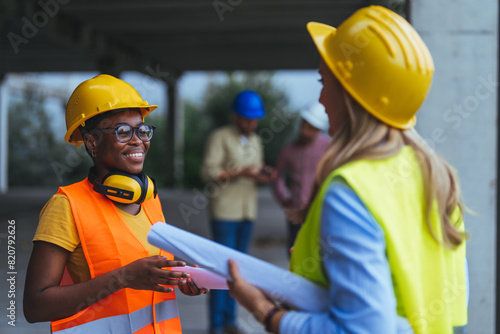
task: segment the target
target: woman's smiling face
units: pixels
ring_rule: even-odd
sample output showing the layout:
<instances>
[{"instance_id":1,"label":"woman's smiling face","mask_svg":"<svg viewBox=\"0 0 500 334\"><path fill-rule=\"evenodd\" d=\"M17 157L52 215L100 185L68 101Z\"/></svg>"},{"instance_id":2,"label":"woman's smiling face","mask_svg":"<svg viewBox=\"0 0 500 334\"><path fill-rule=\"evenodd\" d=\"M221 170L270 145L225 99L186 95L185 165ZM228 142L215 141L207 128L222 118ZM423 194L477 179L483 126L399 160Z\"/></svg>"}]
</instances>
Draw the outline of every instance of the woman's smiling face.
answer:
<instances>
[{"instance_id":1,"label":"woman's smiling face","mask_svg":"<svg viewBox=\"0 0 500 334\"><path fill-rule=\"evenodd\" d=\"M94 163L97 170L97 174L99 179L111 171L121 171L136 175L142 171L145 158L148 150L150 146L150 142L143 142L134 131L132 138L127 143L119 142L113 129L107 129L105 130L99 130L96 134L92 136L94 138L93 151L95 152ZM103 120L97 125L96 129L115 127L124 124L128 124L135 128L143 123L142 114L136 110L127 110L112 115Z\"/></svg>"}]
</instances>

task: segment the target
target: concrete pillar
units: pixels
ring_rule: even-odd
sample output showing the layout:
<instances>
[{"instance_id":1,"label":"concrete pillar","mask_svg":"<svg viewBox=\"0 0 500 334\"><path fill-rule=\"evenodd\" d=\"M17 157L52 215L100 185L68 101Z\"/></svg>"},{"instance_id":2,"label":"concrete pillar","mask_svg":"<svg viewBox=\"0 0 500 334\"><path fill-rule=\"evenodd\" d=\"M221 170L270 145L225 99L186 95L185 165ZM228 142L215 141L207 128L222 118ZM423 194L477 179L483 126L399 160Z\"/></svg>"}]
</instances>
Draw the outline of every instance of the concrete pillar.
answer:
<instances>
[{"instance_id":1,"label":"concrete pillar","mask_svg":"<svg viewBox=\"0 0 500 334\"><path fill-rule=\"evenodd\" d=\"M0 73L0 193L6 193L8 190L8 109L7 88L5 76L3 73Z\"/></svg>"},{"instance_id":2,"label":"concrete pillar","mask_svg":"<svg viewBox=\"0 0 500 334\"><path fill-rule=\"evenodd\" d=\"M496 241L497 227L496 207L497 199L497 141L498 53L498 1L488 0L479 2L463 0L415 0L410 2L410 15L409 19L420 34L432 53L436 69L431 90L427 99L417 116L417 129L429 143L457 169L461 181L463 194L466 205L477 214L468 213L465 215L466 227L470 234L470 239L467 243L467 255L469 267L470 287L469 318L468 333L490 334L495 332Z\"/></svg>"},{"instance_id":3,"label":"concrete pillar","mask_svg":"<svg viewBox=\"0 0 500 334\"><path fill-rule=\"evenodd\" d=\"M178 76L169 75L167 82L168 105L167 118L166 154L167 162L167 186L170 187L178 186L183 176L183 149L184 121L183 114L180 114L180 109L178 106L179 93L178 95Z\"/></svg>"},{"instance_id":4,"label":"concrete pillar","mask_svg":"<svg viewBox=\"0 0 500 334\"><path fill-rule=\"evenodd\" d=\"M184 109L177 95L176 114L176 118L175 145L175 153L174 170L175 186L181 186L184 173L184 140L185 124ZM177 87L178 80L176 80L176 85ZM178 89L176 89L176 93L178 94Z\"/></svg>"}]
</instances>

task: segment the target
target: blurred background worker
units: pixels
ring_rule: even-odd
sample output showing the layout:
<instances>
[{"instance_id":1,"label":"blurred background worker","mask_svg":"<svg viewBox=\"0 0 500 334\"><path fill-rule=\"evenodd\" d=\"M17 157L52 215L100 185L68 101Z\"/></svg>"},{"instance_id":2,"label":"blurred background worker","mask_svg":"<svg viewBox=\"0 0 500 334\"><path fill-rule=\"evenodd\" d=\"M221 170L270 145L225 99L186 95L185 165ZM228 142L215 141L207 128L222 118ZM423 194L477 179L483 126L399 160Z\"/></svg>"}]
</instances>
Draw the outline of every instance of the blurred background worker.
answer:
<instances>
[{"instance_id":1,"label":"blurred background worker","mask_svg":"<svg viewBox=\"0 0 500 334\"><path fill-rule=\"evenodd\" d=\"M244 90L235 97L233 104L234 123L216 130L211 134L207 142L201 173L204 180L211 183L215 187L214 194L210 202L210 217L214 241L246 253L250 242L253 226L257 213L257 184L262 183L268 183L276 177L274 169L263 164L263 150L261 141L258 135L254 132L259 122L265 115L264 105L261 98L256 92L249 90ZM226 290L214 290L210 297L210 323L211 333L241 333L237 328L235 315L236 305L234 301Z\"/></svg>"},{"instance_id":2,"label":"blurred background worker","mask_svg":"<svg viewBox=\"0 0 500 334\"><path fill-rule=\"evenodd\" d=\"M328 117L323 106L318 102L301 111L300 115L302 120L299 136L296 140L286 145L281 151L277 160L276 166L277 178L273 184L273 192L277 200L285 210L287 218L288 232L288 238L287 251L292 247L302 222L295 221L289 217L290 210L296 210L303 209L308 202L314 182L316 167L319 161L324 154L330 141L329 137L321 133L327 130L329 126Z\"/></svg>"}]
</instances>

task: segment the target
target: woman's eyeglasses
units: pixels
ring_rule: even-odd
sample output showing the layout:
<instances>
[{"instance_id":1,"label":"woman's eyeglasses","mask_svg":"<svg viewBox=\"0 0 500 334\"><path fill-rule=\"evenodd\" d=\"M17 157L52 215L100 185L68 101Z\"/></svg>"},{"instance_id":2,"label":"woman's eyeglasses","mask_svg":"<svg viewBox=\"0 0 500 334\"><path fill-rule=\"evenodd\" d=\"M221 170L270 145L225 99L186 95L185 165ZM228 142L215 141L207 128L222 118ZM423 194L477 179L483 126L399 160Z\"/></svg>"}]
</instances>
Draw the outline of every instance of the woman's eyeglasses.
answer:
<instances>
[{"instance_id":1,"label":"woman's eyeglasses","mask_svg":"<svg viewBox=\"0 0 500 334\"><path fill-rule=\"evenodd\" d=\"M122 124L115 127L101 128L95 130L114 130L116 135L117 140L122 143L128 143L132 138L135 131L137 136L141 141L145 142L149 142L153 136L154 131L156 128L155 126L147 124L142 124L138 127L134 127L128 124Z\"/></svg>"}]
</instances>

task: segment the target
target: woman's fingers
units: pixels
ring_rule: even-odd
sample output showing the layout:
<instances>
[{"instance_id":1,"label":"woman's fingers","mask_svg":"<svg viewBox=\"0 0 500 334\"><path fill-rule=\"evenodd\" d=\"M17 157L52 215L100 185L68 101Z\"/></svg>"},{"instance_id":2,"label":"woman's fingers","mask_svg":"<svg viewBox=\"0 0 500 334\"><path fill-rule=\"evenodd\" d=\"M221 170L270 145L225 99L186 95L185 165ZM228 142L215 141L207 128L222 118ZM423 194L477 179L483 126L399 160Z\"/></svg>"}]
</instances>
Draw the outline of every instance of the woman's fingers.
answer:
<instances>
[{"instance_id":1,"label":"woman's fingers","mask_svg":"<svg viewBox=\"0 0 500 334\"><path fill-rule=\"evenodd\" d=\"M172 260L166 260L166 258L162 257L164 259L165 263L166 264L162 266L165 267L182 267L186 266L186 263L184 261Z\"/></svg>"},{"instance_id":2,"label":"woman's fingers","mask_svg":"<svg viewBox=\"0 0 500 334\"><path fill-rule=\"evenodd\" d=\"M229 269L229 273L233 281L238 280L242 277L241 276L239 272L239 268L237 264L233 259L229 259L228 262Z\"/></svg>"},{"instance_id":3,"label":"woman's fingers","mask_svg":"<svg viewBox=\"0 0 500 334\"><path fill-rule=\"evenodd\" d=\"M124 268L126 274L129 279L126 285L128 287L141 290L144 289L164 292L168 292L165 287L160 287L163 285L178 285L185 284L190 275L187 273L180 271L172 271L168 268L175 267L182 267L186 265L184 261L168 260L162 256L151 256L153 257L143 258L131 263Z\"/></svg>"},{"instance_id":4,"label":"woman's fingers","mask_svg":"<svg viewBox=\"0 0 500 334\"><path fill-rule=\"evenodd\" d=\"M228 283L230 294L236 301L250 312L255 315L258 320L261 321L265 318L265 316L274 305L258 288L246 281L240 273L238 266L234 260L229 260L228 265L229 273L232 279L232 282L228 281Z\"/></svg>"},{"instance_id":5,"label":"woman's fingers","mask_svg":"<svg viewBox=\"0 0 500 334\"><path fill-rule=\"evenodd\" d=\"M179 271L174 271L160 267L158 272L161 278L168 279L176 279L189 278L190 276L190 274L185 272Z\"/></svg>"},{"instance_id":6,"label":"woman's fingers","mask_svg":"<svg viewBox=\"0 0 500 334\"><path fill-rule=\"evenodd\" d=\"M186 284L182 285L179 285L179 289L185 294L191 296L196 296L201 294L205 294L209 293L210 290L205 288L199 288L194 281L190 278L188 278Z\"/></svg>"},{"instance_id":7,"label":"woman's fingers","mask_svg":"<svg viewBox=\"0 0 500 334\"><path fill-rule=\"evenodd\" d=\"M191 278L188 278L186 283L181 285L179 285L179 289L185 294L191 296L199 295L201 293L200 290L192 280Z\"/></svg>"},{"instance_id":8,"label":"woman's fingers","mask_svg":"<svg viewBox=\"0 0 500 334\"><path fill-rule=\"evenodd\" d=\"M228 281L228 286L232 289L235 285L239 284L239 285L247 283L246 281L241 275L239 271L239 268L237 264L233 259L229 259L228 261L229 273L232 279L231 281Z\"/></svg>"},{"instance_id":9,"label":"woman's fingers","mask_svg":"<svg viewBox=\"0 0 500 334\"><path fill-rule=\"evenodd\" d=\"M187 264L184 261L168 260L164 257L158 257L157 260L156 266L158 269L159 280L163 280L157 284L172 285L176 285L185 284L190 276L189 274L181 271L174 271L167 269L173 267L183 267Z\"/></svg>"},{"instance_id":10,"label":"woman's fingers","mask_svg":"<svg viewBox=\"0 0 500 334\"><path fill-rule=\"evenodd\" d=\"M166 293L170 293L171 292L175 290L173 288L160 285L157 285L155 291Z\"/></svg>"},{"instance_id":11,"label":"woman's fingers","mask_svg":"<svg viewBox=\"0 0 500 334\"><path fill-rule=\"evenodd\" d=\"M157 282L158 284L169 285L182 285L187 283L190 278L190 274L183 272L176 271L172 271L167 269L160 268L157 270L160 270L159 277L157 278Z\"/></svg>"}]
</instances>

